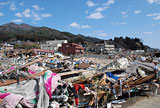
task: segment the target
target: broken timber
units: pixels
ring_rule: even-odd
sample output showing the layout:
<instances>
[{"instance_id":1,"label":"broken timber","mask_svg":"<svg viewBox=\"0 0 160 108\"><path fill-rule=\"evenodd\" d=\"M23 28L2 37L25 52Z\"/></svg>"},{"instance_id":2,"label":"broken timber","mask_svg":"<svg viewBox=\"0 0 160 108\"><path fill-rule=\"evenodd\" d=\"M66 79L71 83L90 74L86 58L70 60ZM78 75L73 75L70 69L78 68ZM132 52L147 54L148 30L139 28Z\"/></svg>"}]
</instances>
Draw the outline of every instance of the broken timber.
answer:
<instances>
[{"instance_id":1,"label":"broken timber","mask_svg":"<svg viewBox=\"0 0 160 108\"><path fill-rule=\"evenodd\" d=\"M5 74L9 74L12 73L12 72L17 70L17 69L21 69L28 66L33 64L37 62L39 62L49 57L42 57L44 58L40 58L28 63L27 63L24 65L16 67L16 69L12 70L5 72Z\"/></svg>"}]
</instances>

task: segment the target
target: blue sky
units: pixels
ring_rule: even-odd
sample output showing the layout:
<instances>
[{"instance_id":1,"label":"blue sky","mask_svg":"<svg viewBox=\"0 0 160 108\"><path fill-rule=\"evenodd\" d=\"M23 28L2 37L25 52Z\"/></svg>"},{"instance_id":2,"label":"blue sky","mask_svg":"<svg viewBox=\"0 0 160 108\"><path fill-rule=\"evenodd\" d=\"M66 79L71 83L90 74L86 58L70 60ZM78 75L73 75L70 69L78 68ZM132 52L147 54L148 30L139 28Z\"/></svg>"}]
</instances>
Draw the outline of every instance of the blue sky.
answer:
<instances>
[{"instance_id":1,"label":"blue sky","mask_svg":"<svg viewBox=\"0 0 160 108\"><path fill-rule=\"evenodd\" d=\"M159 37L160 31L160 0L0 0L0 25L12 22L19 24L24 23L29 24L35 26L45 26L62 31L66 31L70 32L74 34L82 34L86 36L90 36L99 38L104 39L108 39L112 38L112 39L116 36L122 36L137 37L141 39L145 44L150 46L154 48L160 48L160 35Z\"/></svg>"}]
</instances>

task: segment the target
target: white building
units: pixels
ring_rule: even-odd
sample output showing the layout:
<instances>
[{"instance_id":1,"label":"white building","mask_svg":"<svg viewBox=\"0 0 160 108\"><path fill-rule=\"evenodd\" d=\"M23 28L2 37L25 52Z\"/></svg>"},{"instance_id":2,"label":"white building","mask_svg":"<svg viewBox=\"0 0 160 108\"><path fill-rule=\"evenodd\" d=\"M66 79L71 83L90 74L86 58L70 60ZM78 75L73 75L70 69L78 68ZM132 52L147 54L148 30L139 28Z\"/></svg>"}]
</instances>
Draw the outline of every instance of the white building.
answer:
<instances>
[{"instance_id":1,"label":"white building","mask_svg":"<svg viewBox=\"0 0 160 108\"><path fill-rule=\"evenodd\" d=\"M10 50L14 49L14 46L9 44L4 44L2 47L2 49L6 50Z\"/></svg>"},{"instance_id":2,"label":"white building","mask_svg":"<svg viewBox=\"0 0 160 108\"><path fill-rule=\"evenodd\" d=\"M146 51L142 50L135 50L135 53L144 53Z\"/></svg>"},{"instance_id":3,"label":"white building","mask_svg":"<svg viewBox=\"0 0 160 108\"><path fill-rule=\"evenodd\" d=\"M40 47L41 45L41 49L48 50L57 51L60 46L61 48L63 42L64 43L68 43L68 41L66 40L54 40L50 41L46 41L46 44L41 44Z\"/></svg>"},{"instance_id":4,"label":"white building","mask_svg":"<svg viewBox=\"0 0 160 108\"><path fill-rule=\"evenodd\" d=\"M110 51L111 51L115 50L115 46L113 45L105 45L105 50Z\"/></svg>"},{"instance_id":5,"label":"white building","mask_svg":"<svg viewBox=\"0 0 160 108\"><path fill-rule=\"evenodd\" d=\"M111 45L107 44L106 40L104 43L104 49L107 51L114 51L115 49L115 45Z\"/></svg>"}]
</instances>

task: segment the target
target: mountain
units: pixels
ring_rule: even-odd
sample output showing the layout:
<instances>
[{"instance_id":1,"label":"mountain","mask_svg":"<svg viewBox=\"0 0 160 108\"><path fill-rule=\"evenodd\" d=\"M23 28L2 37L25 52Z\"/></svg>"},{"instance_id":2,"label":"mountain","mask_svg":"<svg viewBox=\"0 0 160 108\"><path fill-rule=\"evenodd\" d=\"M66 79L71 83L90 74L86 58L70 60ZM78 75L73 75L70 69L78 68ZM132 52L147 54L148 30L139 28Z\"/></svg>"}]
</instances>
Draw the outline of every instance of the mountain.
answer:
<instances>
[{"instance_id":1,"label":"mountain","mask_svg":"<svg viewBox=\"0 0 160 108\"><path fill-rule=\"evenodd\" d=\"M9 23L0 26L0 34L1 42L15 40L27 41L28 40L35 42L37 41L39 42L49 40L56 40L54 39L60 40L65 39L69 41L69 42L73 42L77 43L81 42L83 43L84 41L96 43L102 41L101 39L91 37L87 37L79 34L77 35L75 35L71 33L67 32L63 32L53 29L46 27L39 27L31 26L27 24L23 23L21 24Z\"/></svg>"},{"instance_id":2,"label":"mountain","mask_svg":"<svg viewBox=\"0 0 160 108\"><path fill-rule=\"evenodd\" d=\"M1 26L0 25L0 30L3 30L11 32L15 30L20 30L18 29L25 30L30 30L35 28L37 28L24 23L17 25L19 24L11 23L7 23L9 24L5 24Z\"/></svg>"},{"instance_id":3,"label":"mountain","mask_svg":"<svg viewBox=\"0 0 160 108\"><path fill-rule=\"evenodd\" d=\"M18 40L25 41L29 40L33 42L43 42L47 40L56 40L54 39L61 40L68 40L68 42L71 42L84 44L89 43L104 43L104 41L100 39L92 37L86 36L80 34L76 35L69 32L65 32L59 31L55 29L53 29L46 27L37 27L33 26L23 23L21 24L9 23L0 26L0 42L4 42L8 41L12 42ZM111 40L111 39L106 42L109 44L113 44L118 48L133 49L131 50L140 49L144 49L148 47L148 46L143 45L139 38L133 38L125 37L127 38L119 37L115 37L114 40Z\"/></svg>"}]
</instances>

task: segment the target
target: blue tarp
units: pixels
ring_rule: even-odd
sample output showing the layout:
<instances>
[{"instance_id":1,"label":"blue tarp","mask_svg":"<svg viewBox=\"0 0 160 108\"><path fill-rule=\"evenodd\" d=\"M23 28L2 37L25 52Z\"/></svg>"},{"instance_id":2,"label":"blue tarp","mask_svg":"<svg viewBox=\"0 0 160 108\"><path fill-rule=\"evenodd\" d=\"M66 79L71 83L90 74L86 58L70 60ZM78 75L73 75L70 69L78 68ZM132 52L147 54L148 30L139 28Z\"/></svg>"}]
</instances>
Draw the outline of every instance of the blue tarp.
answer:
<instances>
[{"instance_id":1,"label":"blue tarp","mask_svg":"<svg viewBox=\"0 0 160 108\"><path fill-rule=\"evenodd\" d=\"M107 76L116 80L120 79L118 78L120 77L115 76L110 72L106 72L106 74Z\"/></svg>"},{"instance_id":2,"label":"blue tarp","mask_svg":"<svg viewBox=\"0 0 160 108\"><path fill-rule=\"evenodd\" d=\"M53 60L51 60L50 63L54 63L58 60L55 59Z\"/></svg>"}]
</instances>

